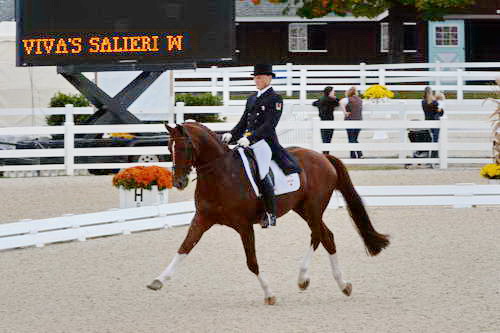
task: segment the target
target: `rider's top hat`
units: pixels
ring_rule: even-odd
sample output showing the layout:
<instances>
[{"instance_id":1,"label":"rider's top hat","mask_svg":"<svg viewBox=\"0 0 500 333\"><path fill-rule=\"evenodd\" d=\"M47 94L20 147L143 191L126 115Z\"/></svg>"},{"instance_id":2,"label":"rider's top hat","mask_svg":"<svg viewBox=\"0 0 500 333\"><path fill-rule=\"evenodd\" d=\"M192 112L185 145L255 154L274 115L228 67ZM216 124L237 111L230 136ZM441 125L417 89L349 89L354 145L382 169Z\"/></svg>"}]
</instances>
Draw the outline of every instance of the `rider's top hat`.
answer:
<instances>
[{"instance_id":1,"label":"rider's top hat","mask_svg":"<svg viewBox=\"0 0 500 333\"><path fill-rule=\"evenodd\" d=\"M274 72L273 74L272 67L272 65L268 64L257 64L254 66L254 70L253 75L272 75L273 79L276 76Z\"/></svg>"}]
</instances>

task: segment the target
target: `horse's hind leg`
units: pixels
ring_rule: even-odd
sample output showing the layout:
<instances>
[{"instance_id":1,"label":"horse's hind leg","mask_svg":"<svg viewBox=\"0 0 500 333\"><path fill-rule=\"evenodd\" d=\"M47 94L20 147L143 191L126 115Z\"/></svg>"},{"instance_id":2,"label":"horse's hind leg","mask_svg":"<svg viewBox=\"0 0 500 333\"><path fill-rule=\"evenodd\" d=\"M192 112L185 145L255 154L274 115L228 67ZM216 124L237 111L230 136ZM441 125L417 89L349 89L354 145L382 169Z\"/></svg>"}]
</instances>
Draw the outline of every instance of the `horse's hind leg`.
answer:
<instances>
[{"instance_id":1,"label":"horse's hind leg","mask_svg":"<svg viewBox=\"0 0 500 333\"><path fill-rule=\"evenodd\" d=\"M320 229L318 225L313 223L314 219L308 215L303 207L301 207L294 210L308 223L311 230L311 241L310 246L308 250L301 263L299 272L298 281L298 285L301 290L306 290L310 283L310 278L308 272L310 263L315 250L317 249L321 241Z\"/></svg>"},{"instance_id":2,"label":"horse's hind leg","mask_svg":"<svg viewBox=\"0 0 500 333\"><path fill-rule=\"evenodd\" d=\"M329 254L329 258L333 275L340 289L346 296L350 296L352 291L352 284L344 280L339 266L333 234L324 223L323 220L320 225L321 231L321 242Z\"/></svg>"},{"instance_id":3,"label":"horse's hind leg","mask_svg":"<svg viewBox=\"0 0 500 333\"><path fill-rule=\"evenodd\" d=\"M308 275L308 269L313 253L321 242L328 253L332 269L333 275L339 287L344 294L348 296L351 294L352 288L352 284L343 280L342 273L339 267L333 233L328 228L321 219L321 217L318 212L323 211L314 205L307 205L294 210L308 223L311 230L311 246L303 260L300 269L298 283L300 289L304 290L310 285L310 279ZM305 208L309 206L309 210Z\"/></svg>"},{"instance_id":4,"label":"horse's hind leg","mask_svg":"<svg viewBox=\"0 0 500 333\"><path fill-rule=\"evenodd\" d=\"M255 245L255 240L253 226L252 224L248 225L249 226L244 226L238 231L240 235L244 248L246 256L247 261L247 265L250 271L256 275L265 295L265 304L272 305L276 304L276 299L266 280L261 272L259 272L259 269L256 256Z\"/></svg>"},{"instance_id":5,"label":"horse's hind leg","mask_svg":"<svg viewBox=\"0 0 500 333\"><path fill-rule=\"evenodd\" d=\"M146 287L153 290L158 290L162 288L165 281L170 280L175 271L176 271L177 267L189 253L198 242L205 231L209 229L212 226L201 222L201 217L197 215L193 218L192 223L184 240L181 246L175 256L170 263L162 273Z\"/></svg>"}]
</instances>

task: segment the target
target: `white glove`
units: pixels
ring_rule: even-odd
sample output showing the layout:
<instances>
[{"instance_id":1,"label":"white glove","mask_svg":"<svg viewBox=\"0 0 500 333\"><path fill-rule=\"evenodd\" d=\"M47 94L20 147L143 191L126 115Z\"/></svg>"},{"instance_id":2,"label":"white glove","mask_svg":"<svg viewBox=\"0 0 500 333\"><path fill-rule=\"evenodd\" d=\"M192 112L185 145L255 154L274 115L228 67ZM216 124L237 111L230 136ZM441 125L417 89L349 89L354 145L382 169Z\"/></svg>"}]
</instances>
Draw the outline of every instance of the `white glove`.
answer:
<instances>
[{"instance_id":1,"label":"white glove","mask_svg":"<svg viewBox=\"0 0 500 333\"><path fill-rule=\"evenodd\" d=\"M250 144L250 142L247 137L243 137L241 138L237 141L238 145L242 146L243 147L248 147Z\"/></svg>"},{"instance_id":2,"label":"white glove","mask_svg":"<svg viewBox=\"0 0 500 333\"><path fill-rule=\"evenodd\" d=\"M230 133L224 133L222 137L222 141L225 143L229 143L230 142L232 138L232 134Z\"/></svg>"}]
</instances>

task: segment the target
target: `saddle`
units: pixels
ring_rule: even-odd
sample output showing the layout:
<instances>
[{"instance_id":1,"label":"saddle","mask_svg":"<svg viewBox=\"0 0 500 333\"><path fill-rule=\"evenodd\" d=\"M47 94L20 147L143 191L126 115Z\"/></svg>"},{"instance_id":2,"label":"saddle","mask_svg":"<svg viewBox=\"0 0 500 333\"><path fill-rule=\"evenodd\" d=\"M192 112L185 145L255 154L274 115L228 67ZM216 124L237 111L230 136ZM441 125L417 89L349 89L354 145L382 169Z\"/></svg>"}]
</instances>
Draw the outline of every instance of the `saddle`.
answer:
<instances>
[{"instance_id":1,"label":"saddle","mask_svg":"<svg viewBox=\"0 0 500 333\"><path fill-rule=\"evenodd\" d=\"M299 173L285 174L283 170L279 167L277 163L273 160L269 169L269 172L274 186L275 196L296 191L300 188L300 180ZM247 177L248 178L257 197L261 196L260 191L261 183L258 165L257 158L251 148L245 148L240 147L235 151L238 153Z\"/></svg>"},{"instance_id":2,"label":"saddle","mask_svg":"<svg viewBox=\"0 0 500 333\"><path fill-rule=\"evenodd\" d=\"M261 180L259 174L259 169L258 165L257 158L254 151L250 148L246 147L247 148L243 148L245 156L248 158L250 168L252 176L256 181L257 179L257 184L260 190L261 190ZM269 170L269 174L271 178L273 186L274 186L275 182L274 178L274 174L271 168Z\"/></svg>"}]
</instances>

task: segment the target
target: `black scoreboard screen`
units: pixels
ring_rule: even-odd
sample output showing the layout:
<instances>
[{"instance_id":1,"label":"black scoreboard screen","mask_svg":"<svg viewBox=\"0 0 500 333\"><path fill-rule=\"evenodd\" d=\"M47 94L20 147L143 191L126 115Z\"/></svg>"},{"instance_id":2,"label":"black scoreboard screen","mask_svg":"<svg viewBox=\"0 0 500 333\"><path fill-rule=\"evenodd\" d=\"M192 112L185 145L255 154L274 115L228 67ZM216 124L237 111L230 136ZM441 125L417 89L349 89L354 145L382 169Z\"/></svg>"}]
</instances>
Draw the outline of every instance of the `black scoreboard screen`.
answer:
<instances>
[{"instance_id":1,"label":"black scoreboard screen","mask_svg":"<svg viewBox=\"0 0 500 333\"><path fill-rule=\"evenodd\" d=\"M16 5L17 37L17 66L24 66L98 64L134 63L153 64L161 64L191 62L213 62L232 58L234 49L234 0L46 0L18 0Z\"/></svg>"}]
</instances>

